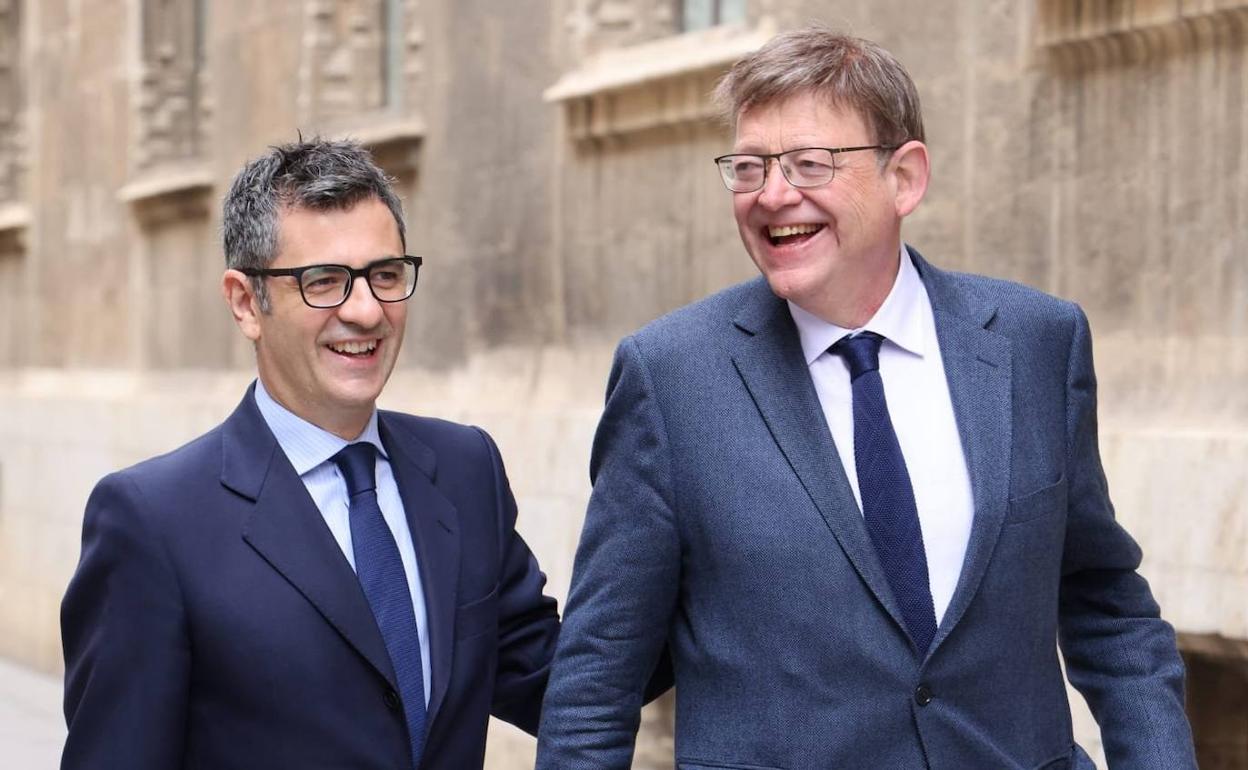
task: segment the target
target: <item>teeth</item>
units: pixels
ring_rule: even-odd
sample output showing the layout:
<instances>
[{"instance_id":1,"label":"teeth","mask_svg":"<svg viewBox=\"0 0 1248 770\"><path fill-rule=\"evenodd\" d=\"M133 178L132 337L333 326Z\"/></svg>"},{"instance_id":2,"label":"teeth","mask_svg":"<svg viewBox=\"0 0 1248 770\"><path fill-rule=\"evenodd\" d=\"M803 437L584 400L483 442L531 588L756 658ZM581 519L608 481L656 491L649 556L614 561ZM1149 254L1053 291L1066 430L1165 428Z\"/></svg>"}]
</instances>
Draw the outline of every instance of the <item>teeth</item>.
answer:
<instances>
[{"instance_id":1,"label":"teeth","mask_svg":"<svg viewBox=\"0 0 1248 770\"><path fill-rule=\"evenodd\" d=\"M821 229L822 225L810 224L800 224L802 225L778 226L769 226L768 231L770 237L775 238L796 235L813 233Z\"/></svg>"},{"instance_id":2,"label":"teeth","mask_svg":"<svg viewBox=\"0 0 1248 770\"><path fill-rule=\"evenodd\" d=\"M352 341L335 343L331 343L329 347L336 352L350 354L358 354L371 352L376 348L377 342L375 339L362 342Z\"/></svg>"}]
</instances>

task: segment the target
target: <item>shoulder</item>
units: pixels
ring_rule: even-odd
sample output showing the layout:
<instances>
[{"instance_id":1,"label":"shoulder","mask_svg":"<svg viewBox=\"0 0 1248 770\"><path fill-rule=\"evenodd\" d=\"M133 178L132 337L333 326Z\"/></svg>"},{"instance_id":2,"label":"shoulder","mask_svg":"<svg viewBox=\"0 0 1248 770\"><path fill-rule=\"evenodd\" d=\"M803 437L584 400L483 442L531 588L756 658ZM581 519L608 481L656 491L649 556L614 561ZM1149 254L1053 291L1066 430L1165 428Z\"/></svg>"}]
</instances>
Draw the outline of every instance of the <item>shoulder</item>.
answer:
<instances>
[{"instance_id":1,"label":"shoulder","mask_svg":"<svg viewBox=\"0 0 1248 770\"><path fill-rule=\"evenodd\" d=\"M379 416L387 430L397 435L418 441L439 456L472 457L489 458L497 453L493 440L486 431L478 427L438 418L414 415L396 411L380 410Z\"/></svg>"},{"instance_id":2,"label":"shoulder","mask_svg":"<svg viewBox=\"0 0 1248 770\"><path fill-rule=\"evenodd\" d=\"M957 280L978 294L994 299L1002 310L1008 313L1031 316L1045 316L1057 318L1070 319L1081 313L1075 303L1022 283L999 278L967 273L948 273Z\"/></svg>"},{"instance_id":3,"label":"shoulder","mask_svg":"<svg viewBox=\"0 0 1248 770\"><path fill-rule=\"evenodd\" d=\"M479 526L493 527L499 523L498 515L506 516L509 508L502 502L509 498L509 483L501 455L492 438L482 428L441 419L387 411L379 413L383 440L391 453L391 463L398 462L395 473L418 472L431 480L444 496L456 506L463 522L475 522Z\"/></svg>"},{"instance_id":4,"label":"shoulder","mask_svg":"<svg viewBox=\"0 0 1248 770\"><path fill-rule=\"evenodd\" d=\"M105 476L98 484L127 484L155 495L165 491L172 493L179 489L186 490L186 485L195 483L198 478L219 478L222 464L222 454L221 425L169 452L142 461Z\"/></svg>"},{"instance_id":5,"label":"shoulder","mask_svg":"<svg viewBox=\"0 0 1248 770\"><path fill-rule=\"evenodd\" d=\"M174 450L108 474L95 485L88 498L84 515L84 527L88 530L95 528L125 530L132 538L139 530L155 534L162 539L179 530L188 519L199 516L221 490L222 454L221 429L218 427Z\"/></svg>"},{"instance_id":6,"label":"shoulder","mask_svg":"<svg viewBox=\"0 0 1248 770\"><path fill-rule=\"evenodd\" d=\"M986 321L989 329L1015 339L1032 340L1060 337L1068 341L1075 329L1087 326L1086 316L1076 303L1018 282L977 274L940 270L924 263L919 266L934 310Z\"/></svg>"}]
</instances>

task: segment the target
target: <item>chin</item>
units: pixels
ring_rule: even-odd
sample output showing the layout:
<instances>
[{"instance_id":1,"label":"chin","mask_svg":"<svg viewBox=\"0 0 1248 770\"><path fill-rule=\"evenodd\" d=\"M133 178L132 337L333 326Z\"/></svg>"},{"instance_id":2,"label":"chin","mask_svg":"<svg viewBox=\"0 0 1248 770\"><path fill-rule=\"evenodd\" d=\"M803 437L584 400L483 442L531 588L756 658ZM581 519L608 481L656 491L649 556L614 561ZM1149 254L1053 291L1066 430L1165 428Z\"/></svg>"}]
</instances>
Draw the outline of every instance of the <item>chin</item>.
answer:
<instances>
[{"instance_id":1,"label":"chin","mask_svg":"<svg viewBox=\"0 0 1248 770\"><path fill-rule=\"evenodd\" d=\"M792 269L786 270L778 270L774 269L764 273L772 292L782 299L798 302L802 297L811 293L811 280L809 276L803 275L798 271Z\"/></svg>"},{"instance_id":2,"label":"chin","mask_svg":"<svg viewBox=\"0 0 1248 770\"><path fill-rule=\"evenodd\" d=\"M781 299L787 300L791 300L795 299L791 285L787 282L768 276L768 283L772 293Z\"/></svg>"},{"instance_id":3,"label":"chin","mask_svg":"<svg viewBox=\"0 0 1248 770\"><path fill-rule=\"evenodd\" d=\"M334 400L339 404L341 408L354 409L371 408L380 395L382 389L381 384L367 383L352 383L351 385L336 387Z\"/></svg>"}]
</instances>

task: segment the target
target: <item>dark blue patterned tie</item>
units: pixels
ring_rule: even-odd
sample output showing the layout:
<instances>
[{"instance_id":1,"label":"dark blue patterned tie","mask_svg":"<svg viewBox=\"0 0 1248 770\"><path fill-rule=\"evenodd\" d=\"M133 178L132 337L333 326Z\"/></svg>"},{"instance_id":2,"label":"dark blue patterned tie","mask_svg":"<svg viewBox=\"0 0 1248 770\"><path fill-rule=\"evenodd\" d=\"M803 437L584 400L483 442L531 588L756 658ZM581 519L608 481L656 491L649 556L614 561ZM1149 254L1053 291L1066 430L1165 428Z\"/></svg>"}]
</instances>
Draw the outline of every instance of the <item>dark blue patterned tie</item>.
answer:
<instances>
[{"instance_id":1,"label":"dark blue patterned tie","mask_svg":"<svg viewBox=\"0 0 1248 770\"><path fill-rule=\"evenodd\" d=\"M413 767L419 766L425 738L426 712L420 643L407 579L395 540L384 519L378 503L375 478L375 448L369 442L349 444L331 459L343 474L348 489L350 527L357 575L378 625L394 669L409 733Z\"/></svg>"},{"instance_id":2,"label":"dark blue patterned tie","mask_svg":"<svg viewBox=\"0 0 1248 770\"><path fill-rule=\"evenodd\" d=\"M911 481L889 414L878 366L879 351L883 338L877 334L865 332L842 338L830 348L830 352L843 358L851 372L855 462L865 523L893 593L898 602L916 648L922 654L926 652L935 634L936 625L923 540Z\"/></svg>"}]
</instances>

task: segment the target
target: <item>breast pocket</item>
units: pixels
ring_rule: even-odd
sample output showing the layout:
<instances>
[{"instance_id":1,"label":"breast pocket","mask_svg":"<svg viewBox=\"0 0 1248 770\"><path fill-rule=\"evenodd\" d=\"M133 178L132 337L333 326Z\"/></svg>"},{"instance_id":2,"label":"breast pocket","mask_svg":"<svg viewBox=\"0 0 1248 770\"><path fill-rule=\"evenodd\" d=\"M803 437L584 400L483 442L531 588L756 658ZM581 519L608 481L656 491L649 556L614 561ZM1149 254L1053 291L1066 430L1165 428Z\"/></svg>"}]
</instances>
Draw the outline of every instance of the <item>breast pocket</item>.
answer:
<instances>
[{"instance_id":1,"label":"breast pocket","mask_svg":"<svg viewBox=\"0 0 1248 770\"><path fill-rule=\"evenodd\" d=\"M1013 498L1009 502L1009 512L1005 521L1005 525L1015 525L1041 518L1050 515L1055 515L1065 510L1067 502L1067 492L1064 474L1056 482L1029 493Z\"/></svg>"},{"instance_id":2,"label":"breast pocket","mask_svg":"<svg viewBox=\"0 0 1248 770\"><path fill-rule=\"evenodd\" d=\"M1081 747L1076 744L1068 755L1047 761L1038 766L1033 770L1097 770L1096 764Z\"/></svg>"},{"instance_id":3,"label":"breast pocket","mask_svg":"<svg viewBox=\"0 0 1248 770\"><path fill-rule=\"evenodd\" d=\"M498 625L498 590L496 586L489 594L482 598L460 606L456 609L455 633L456 643L489 633L496 633Z\"/></svg>"}]
</instances>

